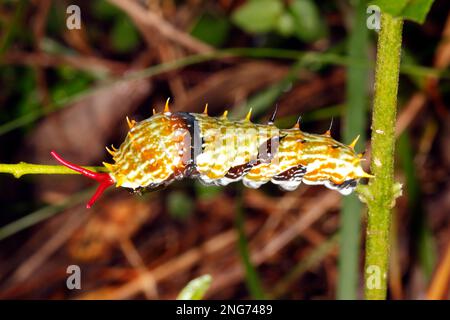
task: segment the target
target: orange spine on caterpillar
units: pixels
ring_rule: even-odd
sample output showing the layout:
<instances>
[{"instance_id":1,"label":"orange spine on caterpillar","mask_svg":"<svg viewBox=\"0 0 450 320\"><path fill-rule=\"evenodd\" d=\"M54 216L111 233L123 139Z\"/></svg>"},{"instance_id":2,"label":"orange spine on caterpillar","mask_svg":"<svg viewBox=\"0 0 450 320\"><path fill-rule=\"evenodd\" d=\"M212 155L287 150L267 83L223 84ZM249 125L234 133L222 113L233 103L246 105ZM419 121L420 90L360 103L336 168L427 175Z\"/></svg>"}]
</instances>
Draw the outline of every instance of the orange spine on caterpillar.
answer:
<instances>
[{"instance_id":1,"label":"orange spine on caterpillar","mask_svg":"<svg viewBox=\"0 0 450 320\"><path fill-rule=\"evenodd\" d=\"M331 137L330 129L323 134L311 134L301 131L299 120L292 129L279 129L273 125L277 109L266 125L251 123L251 110L244 119L235 121L227 119L227 111L220 117L209 117L207 104L203 113L171 112L167 100L164 111L140 122L126 119L130 130L119 149L106 149L113 156L114 164L103 163L109 173L96 173L66 161L52 150L52 156L62 164L100 183L96 192L86 206L91 207L105 189L112 185L139 190L153 190L167 185L176 180L184 178L196 178L206 185L226 185L232 182L242 181L246 187L256 188L270 181L286 190L295 190L301 183L312 184L322 184L345 195L352 192L360 178L372 178L361 168L362 155L354 152L359 136L349 145L342 144Z\"/></svg>"}]
</instances>

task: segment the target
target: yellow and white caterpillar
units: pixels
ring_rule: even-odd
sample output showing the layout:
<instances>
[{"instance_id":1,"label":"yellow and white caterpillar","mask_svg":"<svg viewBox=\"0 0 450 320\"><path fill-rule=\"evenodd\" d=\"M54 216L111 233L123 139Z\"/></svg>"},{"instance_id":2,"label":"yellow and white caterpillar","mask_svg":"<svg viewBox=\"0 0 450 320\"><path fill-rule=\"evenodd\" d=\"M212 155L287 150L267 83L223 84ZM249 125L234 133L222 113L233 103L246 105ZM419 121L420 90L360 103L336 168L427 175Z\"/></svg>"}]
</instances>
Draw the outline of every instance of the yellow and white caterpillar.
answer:
<instances>
[{"instance_id":1,"label":"yellow and white caterpillar","mask_svg":"<svg viewBox=\"0 0 450 320\"><path fill-rule=\"evenodd\" d=\"M119 149L108 150L113 157L114 164L104 163L109 173L96 173L66 161L54 152L51 153L58 161L74 170L100 182L99 188L86 207L91 206L106 188L114 184L118 187L125 187L138 191L143 189L150 190L165 186L176 180L187 178L197 178L202 182L209 185L223 185L242 180L246 187L256 188L270 181L286 190L295 190L301 183L312 184L322 184L345 195L350 194L356 186L359 179L373 177L363 170L360 163L362 155L354 152L357 137L349 146L332 139L329 129L325 134L312 134L301 131L298 122L292 129L278 129L273 123L275 112L268 124L255 124L250 121L250 111L245 119L235 121L227 119L227 113L220 117L209 117L206 105L204 113L170 112L167 102L164 111L140 122L128 121L130 129L126 138Z\"/></svg>"}]
</instances>

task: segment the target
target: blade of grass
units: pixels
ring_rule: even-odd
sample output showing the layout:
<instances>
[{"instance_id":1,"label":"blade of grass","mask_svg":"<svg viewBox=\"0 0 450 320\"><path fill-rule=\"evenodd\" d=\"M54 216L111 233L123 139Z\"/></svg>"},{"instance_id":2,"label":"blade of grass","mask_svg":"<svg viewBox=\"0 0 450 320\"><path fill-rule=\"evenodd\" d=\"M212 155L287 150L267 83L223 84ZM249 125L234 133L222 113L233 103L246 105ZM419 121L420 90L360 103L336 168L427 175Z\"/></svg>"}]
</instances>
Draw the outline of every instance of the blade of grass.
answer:
<instances>
[{"instance_id":1,"label":"blade of grass","mask_svg":"<svg viewBox=\"0 0 450 320\"><path fill-rule=\"evenodd\" d=\"M275 285L271 293L270 298L281 298L289 289L294 283L298 279L307 271L314 267L319 263L335 248L338 243L339 238L339 234L336 233L319 245L293 268L290 272Z\"/></svg>"},{"instance_id":2,"label":"blade of grass","mask_svg":"<svg viewBox=\"0 0 450 320\"><path fill-rule=\"evenodd\" d=\"M345 105L334 105L327 107L313 110L302 114L302 123L306 123L312 121L322 120L326 119L337 118L341 116L343 112ZM295 123L298 119L298 115L289 116L281 117L275 120L275 125L279 128L287 128Z\"/></svg>"},{"instance_id":3,"label":"blade of grass","mask_svg":"<svg viewBox=\"0 0 450 320\"><path fill-rule=\"evenodd\" d=\"M306 52L291 50L268 48L231 48L207 54L193 55L169 62L150 67L143 70L132 72L121 78L103 82L103 83L91 89L81 92L69 97L55 101L49 106L43 107L6 123L0 125L0 135L4 134L33 122L43 116L60 108L89 96L106 87L125 81L147 78L184 67L213 60L235 57L246 57L258 59L269 58L297 60L308 54L308 60L325 64L348 65L358 65L369 69L373 66L365 60L352 60L347 57L332 53ZM450 72L431 68L413 65L403 65L401 71L405 73L420 76L432 76L450 79Z\"/></svg>"},{"instance_id":4,"label":"blade of grass","mask_svg":"<svg viewBox=\"0 0 450 320\"><path fill-rule=\"evenodd\" d=\"M51 106L37 109L13 120L4 124L0 125L0 135L2 135L26 125L44 116L70 104L77 102L115 84L125 81L128 81L150 77L157 75L186 66L199 63L210 60L212 58L207 55L195 55L166 63L160 64L140 71L132 72L122 78L105 81L93 88L53 102Z\"/></svg>"},{"instance_id":5,"label":"blade of grass","mask_svg":"<svg viewBox=\"0 0 450 320\"><path fill-rule=\"evenodd\" d=\"M416 174L416 168L414 162L414 153L412 149L408 133L406 130L398 139L398 153L401 165L405 176L405 189L407 193L409 211L411 218L411 234L410 257L414 260L418 256L420 264L426 278L430 279L436 263L436 248L427 223L424 209L422 205L422 196L420 188L420 183Z\"/></svg>"},{"instance_id":6,"label":"blade of grass","mask_svg":"<svg viewBox=\"0 0 450 320\"><path fill-rule=\"evenodd\" d=\"M59 213L65 209L69 207L77 205L89 198L91 194L96 188L89 188L73 195L70 197L57 204L46 206L23 217L15 221L0 228L0 241L16 233L34 225L47 219Z\"/></svg>"},{"instance_id":7,"label":"blade of grass","mask_svg":"<svg viewBox=\"0 0 450 320\"><path fill-rule=\"evenodd\" d=\"M267 109L272 108L275 102L283 92L295 82L298 78L298 74L300 70L304 67L305 63L304 59L299 59L291 68L288 73L283 79L272 85L268 88L256 94L247 101L235 107L231 117L238 118L243 118L248 111L247 109L251 107L253 111L252 114L257 117L266 111Z\"/></svg>"},{"instance_id":8,"label":"blade of grass","mask_svg":"<svg viewBox=\"0 0 450 320\"><path fill-rule=\"evenodd\" d=\"M265 299L265 295L258 272L252 263L250 257L248 246L248 242L246 238L244 226L245 214L243 206L242 188L238 188L238 195L236 201L236 212L235 223L238 234L238 246L239 252L245 271L245 279L246 285L253 299Z\"/></svg>"},{"instance_id":9,"label":"blade of grass","mask_svg":"<svg viewBox=\"0 0 450 320\"><path fill-rule=\"evenodd\" d=\"M353 300L357 298L359 267L360 229L362 205L355 193L342 199L341 220L341 231L339 261L339 270L337 288L337 299L344 299ZM347 69L347 107L345 110L343 120L343 141L348 142L352 141L356 136L360 135L359 145L364 147L366 139L367 97L368 69L355 65L350 64ZM353 18L348 48L348 56L352 59L367 59L368 39L368 30L366 26L366 2L362 0L355 2Z\"/></svg>"}]
</instances>

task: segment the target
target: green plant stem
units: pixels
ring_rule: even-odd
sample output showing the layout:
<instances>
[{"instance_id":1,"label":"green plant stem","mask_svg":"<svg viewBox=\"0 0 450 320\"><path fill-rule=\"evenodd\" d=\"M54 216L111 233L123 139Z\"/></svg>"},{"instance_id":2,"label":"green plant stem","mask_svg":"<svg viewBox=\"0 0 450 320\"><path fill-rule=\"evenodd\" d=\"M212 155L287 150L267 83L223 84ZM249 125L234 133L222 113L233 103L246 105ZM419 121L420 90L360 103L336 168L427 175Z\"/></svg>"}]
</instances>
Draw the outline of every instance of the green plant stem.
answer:
<instances>
[{"instance_id":1,"label":"green plant stem","mask_svg":"<svg viewBox=\"0 0 450 320\"><path fill-rule=\"evenodd\" d=\"M357 298L357 294L359 278L360 229L362 205L355 193L342 199L341 220L341 232L339 256L339 270L336 297L340 299L353 300ZM357 135L360 135L359 146L364 146L366 139L367 99L368 69L363 67L350 64L347 70L347 104L343 117L343 140L349 142L353 140ZM361 0L356 2L354 7L353 22L350 28L351 32L348 47L348 57L355 59L367 59L368 41L368 30L366 27L366 1Z\"/></svg>"},{"instance_id":2,"label":"green plant stem","mask_svg":"<svg viewBox=\"0 0 450 320\"><path fill-rule=\"evenodd\" d=\"M305 67L305 63L303 59L300 59L292 65L288 73L284 78L272 85L268 88L259 92L252 97L247 101L238 106L236 106L231 114L231 117L240 118L245 116L248 111L247 105L253 109L252 113L253 117L257 117L264 112L269 108L273 108L274 103L282 94L282 93L298 79L300 70Z\"/></svg>"},{"instance_id":3,"label":"green plant stem","mask_svg":"<svg viewBox=\"0 0 450 320\"><path fill-rule=\"evenodd\" d=\"M47 165L33 164L22 162L15 164L0 164L0 173L8 173L14 175L14 177L19 178L27 174L80 174L64 166L58 165ZM83 167L89 170L97 172L105 172L107 171L105 167Z\"/></svg>"},{"instance_id":4,"label":"green plant stem","mask_svg":"<svg viewBox=\"0 0 450 320\"><path fill-rule=\"evenodd\" d=\"M318 265L322 260L327 257L332 250L336 248L339 239L342 235L335 233L325 241L316 247L285 275L273 288L270 295L270 299L278 299L283 297L296 282L304 273Z\"/></svg>"},{"instance_id":5,"label":"green plant stem","mask_svg":"<svg viewBox=\"0 0 450 320\"><path fill-rule=\"evenodd\" d=\"M376 177L371 179L368 186L363 195L368 207L368 222L366 236L365 284L365 298L371 300L380 300L386 298L390 238L391 210L395 202L396 195L394 177L395 119L396 121L397 100L403 20L399 18L395 18L388 14L383 13L381 19L381 28L378 41L375 82L375 91L372 122L372 146L371 173Z\"/></svg>"}]
</instances>

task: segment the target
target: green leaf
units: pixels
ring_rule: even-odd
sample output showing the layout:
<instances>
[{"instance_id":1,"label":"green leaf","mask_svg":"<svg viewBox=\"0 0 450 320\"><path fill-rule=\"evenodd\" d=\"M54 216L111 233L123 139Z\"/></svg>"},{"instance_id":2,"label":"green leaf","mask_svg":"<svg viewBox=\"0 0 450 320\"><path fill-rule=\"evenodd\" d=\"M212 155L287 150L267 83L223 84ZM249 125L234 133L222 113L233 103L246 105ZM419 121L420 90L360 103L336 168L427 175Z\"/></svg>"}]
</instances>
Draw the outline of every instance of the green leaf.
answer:
<instances>
[{"instance_id":1,"label":"green leaf","mask_svg":"<svg viewBox=\"0 0 450 320\"><path fill-rule=\"evenodd\" d=\"M206 274L190 281L182 290L178 295L177 300L201 300L209 288L212 281L212 277L208 274Z\"/></svg>"},{"instance_id":2,"label":"green leaf","mask_svg":"<svg viewBox=\"0 0 450 320\"><path fill-rule=\"evenodd\" d=\"M273 107L277 99L285 92L297 81L300 70L305 66L303 59L299 59L296 63L293 64L288 73L284 78L265 89L260 91L254 95L247 101L241 104L235 108L236 112L232 112L232 117L241 118L246 115L248 106L251 106L253 111L253 115L257 117Z\"/></svg>"},{"instance_id":3,"label":"green leaf","mask_svg":"<svg viewBox=\"0 0 450 320\"><path fill-rule=\"evenodd\" d=\"M307 42L311 42L317 40L325 35L326 26L315 3L311 0L295 0L290 4L289 8L292 15L294 19L295 27L295 33L298 38L303 41Z\"/></svg>"},{"instance_id":4,"label":"green leaf","mask_svg":"<svg viewBox=\"0 0 450 320\"><path fill-rule=\"evenodd\" d=\"M124 13L119 9L113 5L106 1L92 1L92 11L96 17L106 19L111 19L111 20L122 15L124 15Z\"/></svg>"},{"instance_id":5,"label":"green leaf","mask_svg":"<svg viewBox=\"0 0 450 320\"><path fill-rule=\"evenodd\" d=\"M434 0L375 0L370 3L376 5L380 7L382 13L386 12L396 17L401 17L422 24L425 20L428 13L434 1Z\"/></svg>"},{"instance_id":6,"label":"green leaf","mask_svg":"<svg viewBox=\"0 0 450 320\"><path fill-rule=\"evenodd\" d=\"M286 12L282 14L282 15L278 21L276 28L277 28L278 33L285 37L290 36L292 35L295 29L295 22L293 17L290 13Z\"/></svg>"},{"instance_id":7,"label":"green leaf","mask_svg":"<svg viewBox=\"0 0 450 320\"><path fill-rule=\"evenodd\" d=\"M263 33L271 31L276 27L279 19L283 12L283 4L278 0L254 0L252 1L248 1L233 13L232 20L237 26L250 33Z\"/></svg>"},{"instance_id":8,"label":"green leaf","mask_svg":"<svg viewBox=\"0 0 450 320\"><path fill-rule=\"evenodd\" d=\"M194 209L194 204L191 198L190 198L185 194L181 192L175 191L169 194L167 200L167 205L170 215L176 218L180 219L184 219L188 217L192 213Z\"/></svg>"},{"instance_id":9,"label":"green leaf","mask_svg":"<svg viewBox=\"0 0 450 320\"><path fill-rule=\"evenodd\" d=\"M205 14L199 18L194 26L191 31L191 35L202 41L211 45L215 47L219 47L224 44L228 37L230 28L230 24L226 18L221 16L214 16L210 14Z\"/></svg>"},{"instance_id":10,"label":"green leaf","mask_svg":"<svg viewBox=\"0 0 450 320\"><path fill-rule=\"evenodd\" d=\"M409 0L374 0L369 4L378 6L381 10L381 12L385 12L390 14L394 16L400 16L406 5Z\"/></svg>"},{"instance_id":11,"label":"green leaf","mask_svg":"<svg viewBox=\"0 0 450 320\"><path fill-rule=\"evenodd\" d=\"M425 20L428 13L434 1L435 0L410 0L403 13L403 17L406 19L414 21L422 24Z\"/></svg>"},{"instance_id":12,"label":"green leaf","mask_svg":"<svg viewBox=\"0 0 450 320\"><path fill-rule=\"evenodd\" d=\"M127 52L136 48L139 42L139 36L134 26L128 18L122 17L124 18L117 19L115 23L111 34L111 38L112 44L115 49L120 52Z\"/></svg>"},{"instance_id":13,"label":"green leaf","mask_svg":"<svg viewBox=\"0 0 450 320\"><path fill-rule=\"evenodd\" d=\"M59 99L64 99L65 97L73 95L86 90L93 81L93 79L88 73L82 72L73 68L69 66L61 66L56 70L58 77L58 81L52 86L50 91L53 102Z\"/></svg>"}]
</instances>

